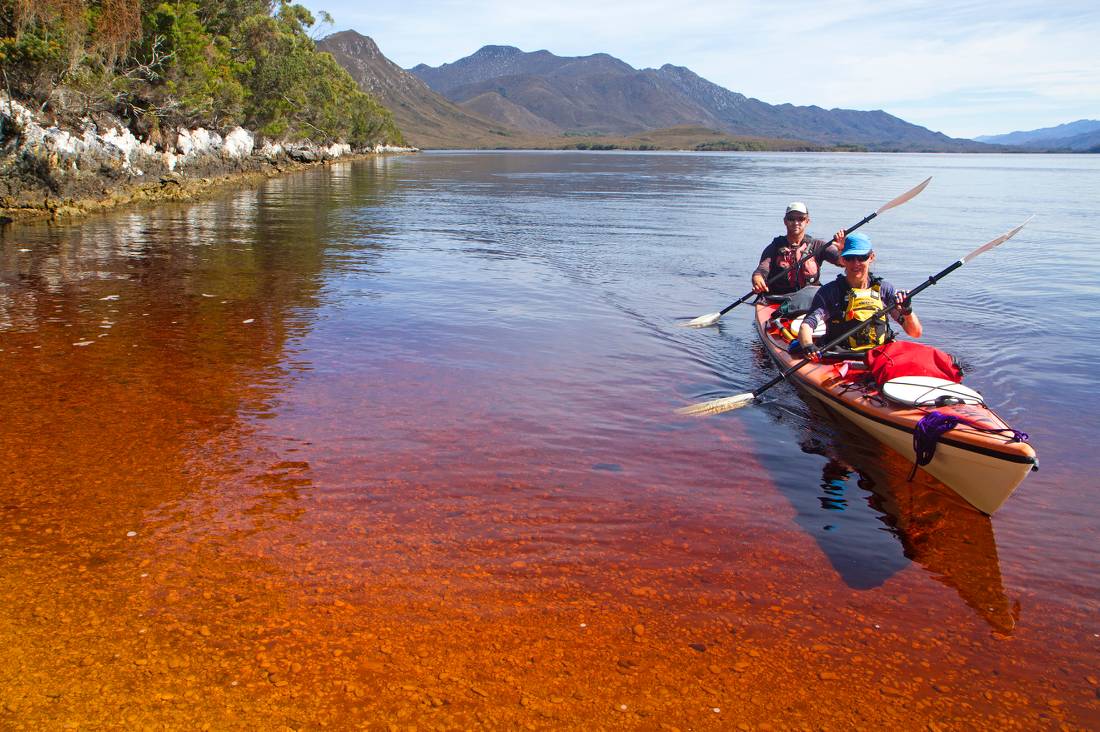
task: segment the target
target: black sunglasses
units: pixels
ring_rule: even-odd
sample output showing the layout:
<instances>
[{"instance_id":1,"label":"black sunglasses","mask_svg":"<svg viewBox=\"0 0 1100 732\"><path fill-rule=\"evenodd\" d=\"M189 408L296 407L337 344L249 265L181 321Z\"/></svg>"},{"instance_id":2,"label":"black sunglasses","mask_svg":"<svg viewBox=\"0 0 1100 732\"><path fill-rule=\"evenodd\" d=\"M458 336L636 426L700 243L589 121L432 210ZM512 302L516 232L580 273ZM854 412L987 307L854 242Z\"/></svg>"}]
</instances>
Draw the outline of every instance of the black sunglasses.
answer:
<instances>
[{"instance_id":1,"label":"black sunglasses","mask_svg":"<svg viewBox=\"0 0 1100 732\"><path fill-rule=\"evenodd\" d=\"M861 262L866 262L869 258L871 254L857 254L855 255L843 255L842 258L846 260L856 261Z\"/></svg>"},{"instance_id":2,"label":"black sunglasses","mask_svg":"<svg viewBox=\"0 0 1100 732\"><path fill-rule=\"evenodd\" d=\"M795 223L802 223L804 222L809 218L806 216L786 216L784 221Z\"/></svg>"}]
</instances>

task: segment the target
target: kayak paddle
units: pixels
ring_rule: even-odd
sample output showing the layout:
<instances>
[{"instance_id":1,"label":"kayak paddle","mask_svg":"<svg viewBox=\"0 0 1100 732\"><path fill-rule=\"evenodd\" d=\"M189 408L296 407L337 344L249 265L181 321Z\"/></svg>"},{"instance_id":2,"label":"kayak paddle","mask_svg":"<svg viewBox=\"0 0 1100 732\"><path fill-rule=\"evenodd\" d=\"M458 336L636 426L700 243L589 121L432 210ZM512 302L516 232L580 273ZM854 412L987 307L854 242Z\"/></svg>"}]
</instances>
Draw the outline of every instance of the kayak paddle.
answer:
<instances>
[{"instance_id":1,"label":"kayak paddle","mask_svg":"<svg viewBox=\"0 0 1100 732\"><path fill-rule=\"evenodd\" d=\"M751 392L695 404L677 410L679 414L696 415L705 415L716 414L746 406L762 394L811 362L811 358L805 358L783 371L769 382ZM1024 223L979 247L936 274L928 277L926 281L910 291L908 297L910 299L963 265L969 261L1003 243L1012 237L1032 220L1030 216ZM880 309L868 319L858 323L820 348L821 351L826 351L864 328L869 327L874 321L884 317L897 304L893 302Z\"/></svg>"},{"instance_id":2,"label":"kayak paddle","mask_svg":"<svg viewBox=\"0 0 1100 732\"><path fill-rule=\"evenodd\" d=\"M930 181L931 176L912 189L890 201L852 226L845 230L849 233L864 225L884 212L907 202L923 191ZM716 324L723 315L754 296L755 292L751 291L745 295L718 312L703 315L681 325L685 327L705 327ZM767 281L768 286L787 274L785 270L777 273ZM795 265L796 269L802 265L810 256L812 252L807 252Z\"/></svg>"}]
</instances>

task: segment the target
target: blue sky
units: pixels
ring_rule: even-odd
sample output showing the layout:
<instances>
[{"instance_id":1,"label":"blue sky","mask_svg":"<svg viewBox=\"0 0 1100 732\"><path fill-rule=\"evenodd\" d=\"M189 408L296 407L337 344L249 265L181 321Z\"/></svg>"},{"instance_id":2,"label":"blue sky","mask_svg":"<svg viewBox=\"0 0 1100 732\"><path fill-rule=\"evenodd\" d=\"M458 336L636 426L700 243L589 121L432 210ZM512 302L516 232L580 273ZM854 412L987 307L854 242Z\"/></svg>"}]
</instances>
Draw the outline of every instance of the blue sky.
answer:
<instances>
[{"instance_id":1,"label":"blue sky","mask_svg":"<svg viewBox=\"0 0 1100 732\"><path fill-rule=\"evenodd\" d=\"M882 109L901 118L959 138L1051 126L1083 118L1100 119L1100 15L1093 0L924 2L919 0L830 0L769 3L753 0L678 2L646 0L563 0L539 4L497 0L408 0L402 3L363 3L350 0L306 0L302 4L314 11L327 10L335 22L317 31L318 36L350 28L372 37L387 57L406 68L422 62L435 66L467 56L486 44L512 45L527 51L545 49L564 57L606 52L638 68L683 65L715 83L769 103L816 104L825 108Z\"/></svg>"}]
</instances>

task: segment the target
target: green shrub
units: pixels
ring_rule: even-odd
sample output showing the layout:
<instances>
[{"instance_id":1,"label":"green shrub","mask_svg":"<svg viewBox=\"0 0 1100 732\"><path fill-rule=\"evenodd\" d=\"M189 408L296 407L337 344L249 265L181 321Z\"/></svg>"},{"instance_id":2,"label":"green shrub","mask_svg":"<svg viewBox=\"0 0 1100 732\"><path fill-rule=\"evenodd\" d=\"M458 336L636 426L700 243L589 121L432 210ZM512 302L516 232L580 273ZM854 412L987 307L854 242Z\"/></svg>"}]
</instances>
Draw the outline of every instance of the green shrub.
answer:
<instances>
[{"instance_id":1,"label":"green shrub","mask_svg":"<svg viewBox=\"0 0 1100 732\"><path fill-rule=\"evenodd\" d=\"M359 90L353 79L327 54L318 52L307 32L315 20L305 7L283 0L274 5L268 0L33 0L0 0L0 65L4 83L14 96L28 99L59 114L77 116L103 110L126 119L138 134L183 125L223 129L241 123L276 138L310 139L320 143L346 141L358 146L380 143L404 143L390 113L373 98Z\"/></svg>"}]
</instances>

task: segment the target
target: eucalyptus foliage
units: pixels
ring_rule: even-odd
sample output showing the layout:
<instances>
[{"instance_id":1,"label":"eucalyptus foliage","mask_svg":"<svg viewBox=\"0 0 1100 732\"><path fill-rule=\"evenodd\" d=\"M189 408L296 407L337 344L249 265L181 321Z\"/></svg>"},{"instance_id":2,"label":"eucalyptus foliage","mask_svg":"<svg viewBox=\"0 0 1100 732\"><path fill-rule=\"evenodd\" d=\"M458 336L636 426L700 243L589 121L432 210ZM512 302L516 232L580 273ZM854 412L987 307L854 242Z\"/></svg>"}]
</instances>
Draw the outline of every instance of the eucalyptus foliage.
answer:
<instances>
[{"instance_id":1,"label":"eucalyptus foliage","mask_svg":"<svg viewBox=\"0 0 1100 732\"><path fill-rule=\"evenodd\" d=\"M6 92L62 119L108 112L125 120L137 132L153 138L181 125L223 129L240 124L277 139L309 139L322 143L345 141L355 145L404 142L388 110L361 90L329 54L318 52L308 32L316 20L305 7L283 0L87 0L0 0L0 67Z\"/></svg>"}]
</instances>

